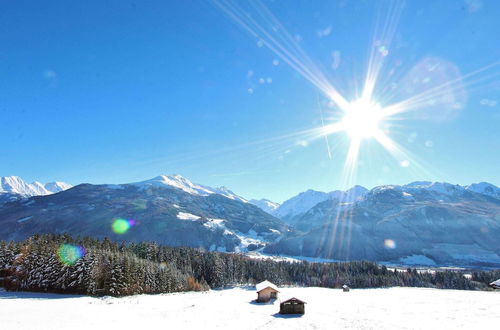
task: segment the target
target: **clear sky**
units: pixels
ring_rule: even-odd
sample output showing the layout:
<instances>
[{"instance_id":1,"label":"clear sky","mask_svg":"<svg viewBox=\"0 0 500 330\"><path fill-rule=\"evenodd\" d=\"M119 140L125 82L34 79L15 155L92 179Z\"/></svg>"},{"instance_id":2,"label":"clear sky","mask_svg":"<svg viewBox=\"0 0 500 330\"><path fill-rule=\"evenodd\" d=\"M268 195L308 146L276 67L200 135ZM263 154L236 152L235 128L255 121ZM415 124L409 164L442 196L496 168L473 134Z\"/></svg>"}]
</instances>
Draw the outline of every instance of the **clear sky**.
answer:
<instances>
[{"instance_id":1,"label":"clear sky","mask_svg":"<svg viewBox=\"0 0 500 330\"><path fill-rule=\"evenodd\" d=\"M123 183L144 180L162 174L178 173L198 183L216 186L225 185L246 198L268 198L281 201L309 188L325 191L339 188L346 183L344 165L349 145L348 133L341 132L316 139L300 131L320 132L322 115L327 126L338 110L329 97L287 63L286 59L270 49L268 39L253 35L210 1L127 1L123 0L45 1L0 1L0 138L2 145L0 156L0 176L17 175L27 180L102 183ZM403 156L388 152L373 138L363 139L357 160L357 176L348 182L371 187L382 184L402 184L417 180L434 180L462 184L487 181L500 186L500 67L490 65L500 60L500 2L494 0L440 1L412 1L392 3L388 1L303 1L277 0L263 2L281 23L284 28L266 30L271 34L286 31L311 62L298 59L308 69L312 63L349 102L356 99L362 89L371 52L384 62L372 98L383 107L425 91L427 96L418 109L395 116L395 120L380 123L389 138L406 151ZM262 11L239 0L244 13L265 28Z\"/></svg>"}]
</instances>

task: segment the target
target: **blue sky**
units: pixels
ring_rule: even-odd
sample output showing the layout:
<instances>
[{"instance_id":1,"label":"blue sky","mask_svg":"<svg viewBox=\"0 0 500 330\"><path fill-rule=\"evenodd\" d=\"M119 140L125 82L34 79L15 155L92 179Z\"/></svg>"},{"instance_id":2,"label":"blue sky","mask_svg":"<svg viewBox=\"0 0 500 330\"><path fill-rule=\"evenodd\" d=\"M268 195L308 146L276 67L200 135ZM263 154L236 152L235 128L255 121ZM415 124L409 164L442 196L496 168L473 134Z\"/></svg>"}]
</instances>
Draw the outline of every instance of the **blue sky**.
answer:
<instances>
[{"instance_id":1,"label":"blue sky","mask_svg":"<svg viewBox=\"0 0 500 330\"><path fill-rule=\"evenodd\" d=\"M327 121L336 108L327 106L328 98L255 37L248 33L209 1L2 1L0 13L0 107L2 151L0 155L0 175L18 175L27 180L102 183L122 183L144 180L160 174L178 173L196 182L215 186L224 185L247 198L267 198L280 201L309 188L327 191L343 186L343 168L349 141L344 133L328 136L332 154L330 159L324 137L311 140L297 133L321 127L321 108ZM444 69L424 78L439 86L448 81L458 81L458 87L450 92L454 102L460 102L460 110L448 104L430 104L392 122L387 135L407 151L408 160L395 158L372 139L363 140L360 152L356 179L349 182L371 187L382 184L402 184L417 180L435 180L463 184L486 181L500 186L500 70L498 66L488 68L468 78L467 74L500 60L500 4L496 1L407 1L400 14L392 43L388 45L374 98L380 93L380 103L412 95L406 85L415 77L422 78L421 67L430 63ZM370 51L380 46L377 27L390 6L388 1L276 1L263 1L303 50L339 90L351 101L363 83ZM389 86L397 86L398 93L381 92Z\"/></svg>"}]
</instances>

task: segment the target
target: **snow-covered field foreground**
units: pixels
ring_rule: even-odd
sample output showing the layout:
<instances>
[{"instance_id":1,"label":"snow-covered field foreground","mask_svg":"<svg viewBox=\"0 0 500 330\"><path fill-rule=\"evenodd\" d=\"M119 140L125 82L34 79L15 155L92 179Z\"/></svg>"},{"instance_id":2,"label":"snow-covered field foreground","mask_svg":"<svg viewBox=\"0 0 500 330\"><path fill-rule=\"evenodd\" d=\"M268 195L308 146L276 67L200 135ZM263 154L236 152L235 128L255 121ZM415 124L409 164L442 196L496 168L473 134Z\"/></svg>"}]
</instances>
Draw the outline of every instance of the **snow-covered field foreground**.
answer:
<instances>
[{"instance_id":1,"label":"snow-covered field foreground","mask_svg":"<svg viewBox=\"0 0 500 330\"><path fill-rule=\"evenodd\" d=\"M156 295L144 295L121 298L98 298L49 294L0 292L0 329L193 329L337 329L341 328L362 329L498 329L500 322L500 292L486 292L443 290L416 288L356 289L346 293L336 289L314 288L281 288L281 298L294 296L307 302L305 316L283 316L279 314L279 303L259 305L251 301L257 297L254 290L237 288L203 293L187 293Z\"/></svg>"}]
</instances>

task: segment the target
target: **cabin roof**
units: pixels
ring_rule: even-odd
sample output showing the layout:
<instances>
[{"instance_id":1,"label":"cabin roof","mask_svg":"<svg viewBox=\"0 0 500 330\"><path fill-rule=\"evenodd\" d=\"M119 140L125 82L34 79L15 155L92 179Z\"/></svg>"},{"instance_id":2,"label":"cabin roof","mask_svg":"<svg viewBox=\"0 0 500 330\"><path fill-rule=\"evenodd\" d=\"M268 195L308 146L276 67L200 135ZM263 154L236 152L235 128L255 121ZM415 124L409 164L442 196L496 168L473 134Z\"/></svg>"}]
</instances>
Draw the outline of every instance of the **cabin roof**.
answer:
<instances>
[{"instance_id":1,"label":"cabin roof","mask_svg":"<svg viewBox=\"0 0 500 330\"><path fill-rule=\"evenodd\" d=\"M305 304L307 303L297 298L293 297L291 298L290 298L281 302L281 304L288 302L294 301L304 304Z\"/></svg>"},{"instance_id":2,"label":"cabin roof","mask_svg":"<svg viewBox=\"0 0 500 330\"><path fill-rule=\"evenodd\" d=\"M500 279L497 280L489 284L491 286L500 286Z\"/></svg>"},{"instance_id":3,"label":"cabin roof","mask_svg":"<svg viewBox=\"0 0 500 330\"><path fill-rule=\"evenodd\" d=\"M260 283L256 284L256 288L257 292L259 292L267 288L271 288L279 292L279 291L276 285L266 280Z\"/></svg>"},{"instance_id":4,"label":"cabin roof","mask_svg":"<svg viewBox=\"0 0 500 330\"><path fill-rule=\"evenodd\" d=\"M341 287L344 288L349 288L349 286L345 284Z\"/></svg>"}]
</instances>

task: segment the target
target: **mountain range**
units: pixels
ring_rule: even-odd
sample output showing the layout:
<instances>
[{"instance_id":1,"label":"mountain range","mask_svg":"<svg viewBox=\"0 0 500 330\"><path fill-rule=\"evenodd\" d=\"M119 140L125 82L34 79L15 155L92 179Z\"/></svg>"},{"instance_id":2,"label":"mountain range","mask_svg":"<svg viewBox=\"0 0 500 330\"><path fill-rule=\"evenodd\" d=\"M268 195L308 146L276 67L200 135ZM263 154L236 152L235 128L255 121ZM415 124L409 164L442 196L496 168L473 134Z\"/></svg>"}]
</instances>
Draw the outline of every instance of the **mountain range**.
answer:
<instances>
[{"instance_id":1,"label":"mountain range","mask_svg":"<svg viewBox=\"0 0 500 330\"><path fill-rule=\"evenodd\" d=\"M226 188L213 188L196 184L178 175L167 176L163 175L146 181L127 184L104 184L100 185L82 184L54 194L35 196L27 196L4 203L0 208L0 238L19 240L37 233L66 233L100 238L107 237L119 241L153 241L167 245L201 247L209 250L228 251L248 251L262 248L290 230L286 224L236 195Z\"/></svg>"},{"instance_id":2,"label":"mountain range","mask_svg":"<svg viewBox=\"0 0 500 330\"><path fill-rule=\"evenodd\" d=\"M162 175L149 180L126 184L78 185L74 187L61 183L44 185L37 183L27 184L17 177L2 178L0 199L0 239L22 239L33 234L53 232L95 236L127 241L156 241L163 244L192 246L213 250L232 252L260 251L264 253L343 260L363 259L389 263L437 266L448 265L459 266L500 267L500 201L500 188L485 182L464 186L442 183L421 181L403 185L388 185L376 187L370 190L358 185L346 191L323 192L307 190L280 204L265 199L247 200L225 187L215 188L194 183L179 175ZM113 231L116 220L129 224L124 232Z\"/></svg>"},{"instance_id":3,"label":"mountain range","mask_svg":"<svg viewBox=\"0 0 500 330\"><path fill-rule=\"evenodd\" d=\"M407 264L478 266L500 265L500 209L499 188L487 183L475 184L466 187L444 183L419 182L401 186L381 186L373 188L357 201L348 203L333 199L319 203L295 220L296 231L284 237L280 241L266 247L266 252L344 260L351 259L360 259Z\"/></svg>"},{"instance_id":4,"label":"mountain range","mask_svg":"<svg viewBox=\"0 0 500 330\"><path fill-rule=\"evenodd\" d=\"M11 194L23 196L30 196L47 195L65 190L71 188L72 186L66 183L57 181L44 184L36 181L30 184L24 181L19 177L13 176L0 177L0 194Z\"/></svg>"}]
</instances>

